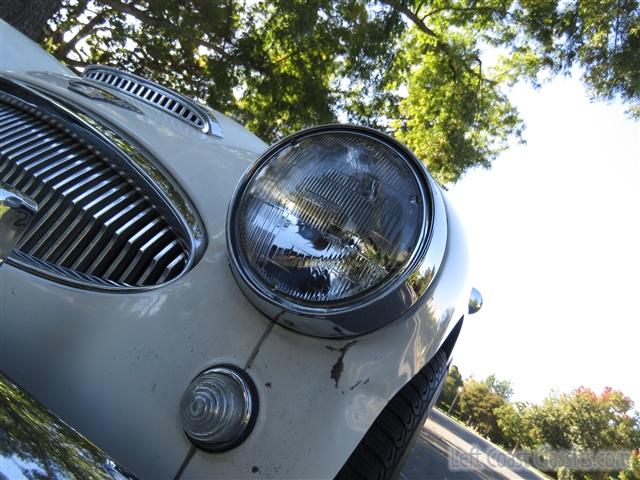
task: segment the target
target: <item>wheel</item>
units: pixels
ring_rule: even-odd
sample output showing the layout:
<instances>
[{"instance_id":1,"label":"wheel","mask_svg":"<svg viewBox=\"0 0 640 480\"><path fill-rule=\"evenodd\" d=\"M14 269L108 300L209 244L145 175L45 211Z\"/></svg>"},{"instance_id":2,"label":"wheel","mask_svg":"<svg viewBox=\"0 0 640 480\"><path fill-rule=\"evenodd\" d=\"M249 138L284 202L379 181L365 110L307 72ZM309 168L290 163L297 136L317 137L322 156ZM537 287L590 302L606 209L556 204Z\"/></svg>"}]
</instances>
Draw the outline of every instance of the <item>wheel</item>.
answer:
<instances>
[{"instance_id":1,"label":"wheel","mask_svg":"<svg viewBox=\"0 0 640 480\"><path fill-rule=\"evenodd\" d=\"M406 457L410 450L431 409L435 403L444 383L448 368L447 356L445 352L441 351L393 397L378 416L336 477L337 480L363 479L381 480L395 478L399 473Z\"/></svg>"}]
</instances>

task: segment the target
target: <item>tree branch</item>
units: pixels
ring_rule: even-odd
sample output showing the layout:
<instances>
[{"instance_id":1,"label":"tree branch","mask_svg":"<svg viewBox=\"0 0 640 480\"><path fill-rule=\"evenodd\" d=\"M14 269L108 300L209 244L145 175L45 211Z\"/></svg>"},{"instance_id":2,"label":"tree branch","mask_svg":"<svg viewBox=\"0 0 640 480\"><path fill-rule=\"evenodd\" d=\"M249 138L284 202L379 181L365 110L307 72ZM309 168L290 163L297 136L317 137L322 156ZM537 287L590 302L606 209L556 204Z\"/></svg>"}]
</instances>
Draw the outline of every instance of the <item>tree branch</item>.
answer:
<instances>
[{"instance_id":1,"label":"tree branch","mask_svg":"<svg viewBox=\"0 0 640 480\"><path fill-rule=\"evenodd\" d=\"M404 5L400 5L392 0L382 1L384 3L396 9L415 25L421 31L430 37L435 41L435 49L446 55L449 60L449 66L457 80L458 75L458 65L468 73L478 78L482 81L489 83L496 83L491 80L483 77L482 74L474 70L470 65L459 59L457 55L453 52L448 44L440 38L436 32L427 26L423 19L420 19L417 14ZM479 57L473 59L479 62Z\"/></svg>"},{"instance_id":2,"label":"tree branch","mask_svg":"<svg viewBox=\"0 0 640 480\"><path fill-rule=\"evenodd\" d=\"M472 7L457 7L447 6L445 7L437 8L431 11L424 15L423 20L428 17L433 15L444 11L463 12L481 11L486 12L495 13L499 13L506 16L509 12L490 7L484 7L480 6Z\"/></svg>"},{"instance_id":3,"label":"tree branch","mask_svg":"<svg viewBox=\"0 0 640 480\"><path fill-rule=\"evenodd\" d=\"M68 41L59 45L55 52L56 57L60 59L66 58L70 51L74 50L78 42L90 34L94 29L94 28L105 22L104 12L100 12L81 27L77 33Z\"/></svg>"},{"instance_id":4,"label":"tree branch","mask_svg":"<svg viewBox=\"0 0 640 480\"><path fill-rule=\"evenodd\" d=\"M79 72L86 67L86 62L80 61L67 57L65 57L62 61L77 72Z\"/></svg>"},{"instance_id":5,"label":"tree branch","mask_svg":"<svg viewBox=\"0 0 640 480\"><path fill-rule=\"evenodd\" d=\"M119 12L133 16L143 23L153 26L157 28L175 29L176 25L167 20L149 15L146 10L139 9L130 4L122 2L118 0L99 0L99 2ZM220 47L220 46L200 38L196 40L198 44L213 51L226 58L229 58L229 53Z\"/></svg>"},{"instance_id":6,"label":"tree branch","mask_svg":"<svg viewBox=\"0 0 640 480\"><path fill-rule=\"evenodd\" d=\"M120 12L134 17L143 22L156 27L162 27L171 26L171 23L154 17L147 14L147 12L139 9L130 4L115 0L99 0L100 3Z\"/></svg>"}]
</instances>

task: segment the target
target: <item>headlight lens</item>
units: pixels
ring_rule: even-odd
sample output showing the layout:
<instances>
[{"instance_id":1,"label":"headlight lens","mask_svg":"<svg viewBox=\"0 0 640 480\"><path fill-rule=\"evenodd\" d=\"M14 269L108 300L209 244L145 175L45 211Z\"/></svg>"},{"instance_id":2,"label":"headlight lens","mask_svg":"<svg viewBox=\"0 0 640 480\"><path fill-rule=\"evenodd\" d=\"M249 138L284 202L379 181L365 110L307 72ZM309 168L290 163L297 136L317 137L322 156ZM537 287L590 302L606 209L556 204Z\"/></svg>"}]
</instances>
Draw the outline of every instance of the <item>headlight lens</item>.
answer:
<instances>
[{"instance_id":1,"label":"headlight lens","mask_svg":"<svg viewBox=\"0 0 640 480\"><path fill-rule=\"evenodd\" d=\"M352 299L389 281L408 261L415 250L423 225L424 198L414 173L398 153L373 138L346 132L337 134L325 133L304 138L274 154L255 175L247 187L239 206L236 226L240 254L260 283L294 301L316 304Z\"/></svg>"},{"instance_id":2,"label":"headlight lens","mask_svg":"<svg viewBox=\"0 0 640 480\"><path fill-rule=\"evenodd\" d=\"M266 152L245 176L236 193L230 208L228 238L234 271L261 299L260 307L266 302L303 316L327 318L338 312L345 313L384 295L407 276L424 244L429 230L431 198L424 171L411 154L389 137L368 129L335 126L307 130L286 139ZM273 309L270 316L280 315Z\"/></svg>"}]
</instances>

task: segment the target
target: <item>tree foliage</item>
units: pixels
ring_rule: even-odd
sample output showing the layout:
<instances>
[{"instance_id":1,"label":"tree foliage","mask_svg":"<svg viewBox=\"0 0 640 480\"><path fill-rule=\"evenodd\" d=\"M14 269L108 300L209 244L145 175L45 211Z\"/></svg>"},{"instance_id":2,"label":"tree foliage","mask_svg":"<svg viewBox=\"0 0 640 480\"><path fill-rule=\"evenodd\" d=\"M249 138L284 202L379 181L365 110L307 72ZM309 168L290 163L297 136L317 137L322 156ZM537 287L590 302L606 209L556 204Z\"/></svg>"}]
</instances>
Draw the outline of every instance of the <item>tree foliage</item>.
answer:
<instances>
[{"instance_id":1,"label":"tree foliage","mask_svg":"<svg viewBox=\"0 0 640 480\"><path fill-rule=\"evenodd\" d=\"M498 408L494 413L497 419L497 423L504 436L506 441L504 446L515 449L532 445L536 442L532 439L533 431L533 424L530 417L527 413L528 404L521 402L514 403L506 403Z\"/></svg>"},{"instance_id":2,"label":"tree foliage","mask_svg":"<svg viewBox=\"0 0 640 480\"><path fill-rule=\"evenodd\" d=\"M623 99L639 116L640 88L640 37L638 0L601 0L597 2L546 0L416 0L335 0L220 1L198 0L64 0L64 7L52 18L46 46L58 57L77 69L90 62L116 66L151 78L233 116L268 141L309 125L345 120L384 129L409 145L441 182L455 181L472 166L487 167L512 137L521 138L523 123L505 93L512 83L524 77L536 82L542 71L567 72L576 64L584 69L584 77L595 97ZM483 52L500 52L500 59L492 65L483 65Z\"/></svg>"},{"instance_id":3,"label":"tree foliage","mask_svg":"<svg viewBox=\"0 0 640 480\"><path fill-rule=\"evenodd\" d=\"M445 380L442 392L438 400L438 405L469 424L485 436L501 444L506 444L510 442L510 437L504 434L499 425L497 411L507 405L513 393L511 382L499 379L494 375L490 375L483 381L469 379L465 382L457 366L452 365Z\"/></svg>"},{"instance_id":4,"label":"tree foliage","mask_svg":"<svg viewBox=\"0 0 640 480\"><path fill-rule=\"evenodd\" d=\"M579 388L567 394L553 395L549 397L540 405L525 406L521 405L510 412L506 408L500 411L498 424L507 429L516 426L518 430L526 429L533 433L529 438L520 442L522 446L535 448L547 445L553 448L602 449L617 449L622 448L631 449L640 447L640 419L633 412L633 402L621 392L608 388L599 394L585 388Z\"/></svg>"},{"instance_id":5,"label":"tree foliage","mask_svg":"<svg viewBox=\"0 0 640 480\"><path fill-rule=\"evenodd\" d=\"M631 453L640 447L640 418L633 410L633 402L621 392L607 387L600 395L587 388L579 388L567 394L551 395L540 405L514 404L506 404L496 410L498 427L510 441L510 446L523 447L530 449L560 449L578 452L628 450L630 458L629 470L620 474L621 478L632 478L640 472L637 455ZM611 472L591 472L585 478L607 478ZM584 478L575 472L565 471L557 474L568 478Z\"/></svg>"},{"instance_id":6,"label":"tree foliage","mask_svg":"<svg viewBox=\"0 0 640 480\"><path fill-rule=\"evenodd\" d=\"M491 375L481 381L470 378L464 381L458 367L452 366L444 386L438 405L495 443L518 452L519 459L533 461L539 467L551 459L544 457L553 452L572 452L577 455L598 452L620 452L623 461L628 454L628 467L622 471L592 471L584 472L573 470L567 465L555 471L549 467L547 472L556 478L564 480L595 480L599 479L640 480L640 414L635 410L632 400L621 392L607 387L599 394L583 386L568 393L550 395L540 404L510 401L514 391L510 382ZM461 388L453 409L448 409Z\"/></svg>"},{"instance_id":7,"label":"tree foliage","mask_svg":"<svg viewBox=\"0 0 640 480\"><path fill-rule=\"evenodd\" d=\"M490 374L485 380L485 382L491 391L492 391L498 395L506 401L508 402L513 394L513 389L510 381L498 379L494 374Z\"/></svg>"},{"instance_id":8,"label":"tree foliage","mask_svg":"<svg viewBox=\"0 0 640 480\"><path fill-rule=\"evenodd\" d=\"M437 405L446 410L454 410L451 408L455 406L453 401L457 401L459 394L461 391L464 383L461 375L456 365L452 365L450 368L444 383Z\"/></svg>"},{"instance_id":9,"label":"tree foliage","mask_svg":"<svg viewBox=\"0 0 640 480\"><path fill-rule=\"evenodd\" d=\"M490 389L486 382L482 382L472 379L465 382L460 398L459 403L460 416L462 420L466 422L474 428L482 435L499 444L505 444L505 439L503 433L498 426L496 412L501 407L506 403L504 399Z\"/></svg>"}]
</instances>

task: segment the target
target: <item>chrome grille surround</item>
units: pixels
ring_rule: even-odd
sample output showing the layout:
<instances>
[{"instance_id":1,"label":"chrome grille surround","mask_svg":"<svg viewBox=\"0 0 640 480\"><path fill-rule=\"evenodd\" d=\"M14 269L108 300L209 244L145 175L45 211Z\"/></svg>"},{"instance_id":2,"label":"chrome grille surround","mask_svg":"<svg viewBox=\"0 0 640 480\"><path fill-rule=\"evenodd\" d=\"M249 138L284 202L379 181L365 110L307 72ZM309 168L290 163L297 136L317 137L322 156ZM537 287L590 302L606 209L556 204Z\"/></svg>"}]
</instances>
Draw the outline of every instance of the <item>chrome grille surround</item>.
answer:
<instances>
[{"instance_id":1,"label":"chrome grille surround","mask_svg":"<svg viewBox=\"0 0 640 480\"><path fill-rule=\"evenodd\" d=\"M66 283L87 288L130 291L157 287L174 280L192 267L204 248L204 228L188 199L164 172L130 141L60 98L49 98L48 93L5 76L0 76L0 179L36 199L41 207L31 227L7 262L24 269Z\"/></svg>"},{"instance_id":2,"label":"chrome grille surround","mask_svg":"<svg viewBox=\"0 0 640 480\"><path fill-rule=\"evenodd\" d=\"M88 67L84 70L82 77L118 90L153 106L189 124L202 132L221 137L222 133L217 121L202 107L192 100L154 82L130 73L106 66L93 65Z\"/></svg>"}]
</instances>

